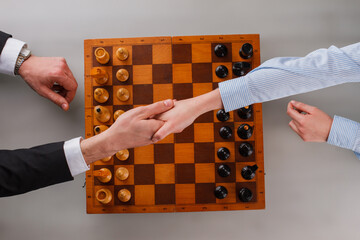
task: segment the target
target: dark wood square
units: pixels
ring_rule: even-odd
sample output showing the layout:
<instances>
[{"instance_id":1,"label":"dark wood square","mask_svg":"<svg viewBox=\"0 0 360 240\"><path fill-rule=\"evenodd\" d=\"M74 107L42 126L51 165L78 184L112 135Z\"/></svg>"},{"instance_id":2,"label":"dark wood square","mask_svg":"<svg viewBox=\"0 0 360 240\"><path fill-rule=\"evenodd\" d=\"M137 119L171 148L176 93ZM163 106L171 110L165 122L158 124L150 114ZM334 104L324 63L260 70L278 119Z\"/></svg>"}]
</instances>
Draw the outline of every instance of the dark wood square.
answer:
<instances>
[{"instance_id":1,"label":"dark wood square","mask_svg":"<svg viewBox=\"0 0 360 240\"><path fill-rule=\"evenodd\" d=\"M240 189L244 187L249 189L252 192L253 196L252 200L249 202L256 202L257 200L256 186L256 182L237 182L236 185L236 202L241 202L238 195L240 190Z\"/></svg>"},{"instance_id":2,"label":"dark wood square","mask_svg":"<svg viewBox=\"0 0 360 240\"><path fill-rule=\"evenodd\" d=\"M172 49L173 62L174 64L179 63L191 63L192 61L192 55L191 44L173 44Z\"/></svg>"},{"instance_id":3,"label":"dark wood square","mask_svg":"<svg viewBox=\"0 0 360 240\"><path fill-rule=\"evenodd\" d=\"M189 143L194 142L194 125L192 124L186 128L180 133L178 133L174 134L175 138L175 143Z\"/></svg>"},{"instance_id":4,"label":"dark wood square","mask_svg":"<svg viewBox=\"0 0 360 240\"><path fill-rule=\"evenodd\" d=\"M217 82L213 82L213 90L217 89L219 86L218 87L219 83Z\"/></svg>"},{"instance_id":5,"label":"dark wood square","mask_svg":"<svg viewBox=\"0 0 360 240\"><path fill-rule=\"evenodd\" d=\"M226 162L222 163L216 163L215 166L215 171L216 171L215 175L215 179L216 183L223 183L236 182L236 164L233 162ZM225 164L229 166L231 170L230 169L231 174L229 176L225 177L221 177L218 173L218 169L221 164Z\"/></svg>"},{"instance_id":6,"label":"dark wood square","mask_svg":"<svg viewBox=\"0 0 360 240\"><path fill-rule=\"evenodd\" d=\"M112 79L113 85L129 85L133 84L133 70L132 65L120 65L118 66L113 66L112 71ZM119 69L126 69L129 73L129 79L127 81L123 82L119 81L116 77L116 74Z\"/></svg>"},{"instance_id":7,"label":"dark wood square","mask_svg":"<svg viewBox=\"0 0 360 240\"><path fill-rule=\"evenodd\" d=\"M237 110L234 110L234 121L237 122L254 122L254 117L255 113L254 111L255 111L253 107L252 112L250 118L246 119L241 118L239 117L238 112Z\"/></svg>"},{"instance_id":8,"label":"dark wood square","mask_svg":"<svg viewBox=\"0 0 360 240\"><path fill-rule=\"evenodd\" d=\"M136 105L149 104L153 103L153 85L149 84L145 84L141 85L133 85L133 104Z\"/></svg>"},{"instance_id":9,"label":"dark wood square","mask_svg":"<svg viewBox=\"0 0 360 240\"><path fill-rule=\"evenodd\" d=\"M212 64L210 63L193 63L192 66L192 78L194 83L199 83L212 82Z\"/></svg>"},{"instance_id":10,"label":"dark wood square","mask_svg":"<svg viewBox=\"0 0 360 240\"><path fill-rule=\"evenodd\" d=\"M95 90L95 89L100 88L104 88L109 94L109 98L106 102L102 103L97 102L94 97L93 100L93 106L102 105L107 105L105 106L113 105L113 88L112 86L108 86L104 85L105 86L99 86L93 87L93 95Z\"/></svg>"},{"instance_id":11,"label":"dark wood square","mask_svg":"<svg viewBox=\"0 0 360 240\"><path fill-rule=\"evenodd\" d=\"M113 110L114 114L117 110L119 110L127 111L133 109L133 105L115 105L113 106Z\"/></svg>"},{"instance_id":12,"label":"dark wood square","mask_svg":"<svg viewBox=\"0 0 360 240\"><path fill-rule=\"evenodd\" d=\"M145 185L154 184L155 182L154 165L152 164L135 164L134 167L134 181L135 185Z\"/></svg>"},{"instance_id":13,"label":"dark wood square","mask_svg":"<svg viewBox=\"0 0 360 240\"><path fill-rule=\"evenodd\" d=\"M242 142L236 142L235 145L235 161L238 162L255 162L255 157L256 153L255 148L255 141L246 141ZM240 154L239 149L240 144L246 142L251 144L253 148L253 152L250 156L246 157L244 157Z\"/></svg>"},{"instance_id":14,"label":"dark wood square","mask_svg":"<svg viewBox=\"0 0 360 240\"><path fill-rule=\"evenodd\" d=\"M114 194L113 196L114 200L114 204L117 205L134 205L135 203L135 195L134 186L132 185L115 185L114 188ZM124 188L130 191L131 195L131 197L129 201L127 202L123 202L119 200L118 195L118 193L121 189L125 189Z\"/></svg>"},{"instance_id":15,"label":"dark wood square","mask_svg":"<svg viewBox=\"0 0 360 240\"><path fill-rule=\"evenodd\" d=\"M214 192L216 186L215 183L196 183L195 186L195 200L196 204L215 203L216 203L216 198Z\"/></svg>"},{"instance_id":16,"label":"dark wood square","mask_svg":"<svg viewBox=\"0 0 360 240\"><path fill-rule=\"evenodd\" d=\"M194 143L194 147L195 163L211 163L215 162L215 154L214 156L215 147L214 143Z\"/></svg>"},{"instance_id":17,"label":"dark wood square","mask_svg":"<svg viewBox=\"0 0 360 240\"><path fill-rule=\"evenodd\" d=\"M92 51L93 67L110 66L114 65L113 64L113 62L112 58L113 60L112 54L113 50L111 49L114 49L110 46L106 47L101 46L108 52L110 58L109 62L106 64L100 64L96 59L95 54L95 50L99 47L93 47Z\"/></svg>"},{"instance_id":18,"label":"dark wood square","mask_svg":"<svg viewBox=\"0 0 360 240\"><path fill-rule=\"evenodd\" d=\"M152 75L153 83L157 84L166 83L172 83L172 64L154 64L152 70Z\"/></svg>"},{"instance_id":19,"label":"dark wood square","mask_svg":"<svg viewBox=\"0 0 360 240\"><path fill-rule=\"evenodd\" d=\"M230 43L213 43L211 44L212 50L212 62L232 62L232 44ZM221 44L226 46L228 51L227 55L223 57L217 57L214 50L216 45L219 45L217 44Z\"/></svg>"},{"instance_id":20,"label":"dark wood square","mask_svg":"<svg viewBox=\"0 0 360 240\"><path fill-rule=\"evenodd\" d=\"M197 123L210 123L214 122L214 115L213 111L209 111L209 112L203 114L197 118L194 122Z\"/></svg>"},{"instance_id":21,"label":"dark wood square","mask_svg":"<svg viewBox=\"0 0 360 240\"><path fill-rule=\"evenodd\" d=\"M132 61L133 65L147 65L152 64L152 45L134 45L132 51L133 56L132 57Z\"/></svg>"},{"instance_id":22,"label":"dark wood square","mask_svg":"<svg viewBox=\"0 0 360 240\"><path fill-rule=\"evenodd\" d=\"M178 184L190 183L194 183L195 181L195 165L193 164L176 164L175 167L175 182Z\"/></svg>"},{"instance_id":23,"label":"dark wood square","mask_svg":"<svg viewBox=\"0 0 360 240\"><path fill-rule=\"evenodd\" d=\"M114 185L114 166L112 165L94 165L94 170L98 170L102 168L106 168L109 169L112 174L112 177L110 181L106 183L102 183L104 182L99 181L97 177L94 177L94 185Z\"/></svg>"},{"instance_id":24,"label":"dark wood square","mask_svg":"<svg viewBox=\"0 0 360 240\"><path fill-rule=\"evenodd\" d=\"M156 185L155 186L155 203L156 205L167 204L175 204L175 184L158 184Z\"/></svg>"},{"instance_id":25,"label":"dark wood square","mask_svg":"<svg viewBox=\"0 0 360 240\"><path fill-rule=\"evenodd\" d=\"M179 100L181 100L191 98L193 97L193 87L192 83L182 83L178 84L173 84L173 95L174 99Z\"/></svg>"},{"instance_id":26,"label":"dark wood square","mask_svg":"<svg viewBox=\"0 0 360 240\"><path fill-rule=\"evenodd\" d=\"M116 155L113 156L114 160L114 165L130 165L134 164L134 149L132 148L127 150L129 151L129 158L127 160L123 161L119 160L116 156Z\"/></svg>"},{"instance_id":27,"label":"dark wood square","mask_svg":"<svg viewBox=\"0 0 360 240\"><path fill-rule=\"evenodd\" d=\"M174 163L174 144L155 144L154 147L154 154L155 160L154 158L155 164L168 163Z\"/></svg>"},{"instance_id":28,"label":"dark wood square","mask_svg":"<svg viewBox=\"0 0 360 240\"><path fill-rule=\"evenodd\" d=\"M228 122L217 122L215 123L214 124L214 136L215 142L229 142L234 141L235 134L237 134L234 128L234 123ZM223 126L227 126L231 128L232 132L232 137L228 139L225 139L220 136L220 131L221 127L225 127Z\"/></svg>"}]
</instances>

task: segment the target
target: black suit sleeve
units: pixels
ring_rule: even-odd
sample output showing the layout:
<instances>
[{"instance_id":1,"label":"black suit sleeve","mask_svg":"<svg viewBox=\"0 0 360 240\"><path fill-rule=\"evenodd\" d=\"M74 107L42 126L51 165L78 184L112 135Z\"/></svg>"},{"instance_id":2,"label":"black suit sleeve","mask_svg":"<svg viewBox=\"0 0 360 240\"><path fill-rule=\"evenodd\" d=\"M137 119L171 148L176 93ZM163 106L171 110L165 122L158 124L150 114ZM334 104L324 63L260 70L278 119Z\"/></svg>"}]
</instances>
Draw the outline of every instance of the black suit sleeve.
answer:
<instances>
[{"instance_id":1,"label":"black suit sleeve","mask_svg":"<svg viewBox=\"0 0 360 240\"><path fill-rule=\"evenodd\" d=\"M6 43L7 39L12 37L12 36L8 34L1 31L0 32L0 55Z\"/></svg>"},{"instance_id":2,"label":"black suit sleeve","mask_svg":"<svg viewBox=\"0 0 360 240\"><path fill-rule=\"evenodd\" d=\"M29 149L7 150L0 150L0 197L10 196L23 193L55 184L71 180L73 180L73 178L68 167L63 148L64 142L59 142L39 146Z\"/></svg>"}]
</instances>

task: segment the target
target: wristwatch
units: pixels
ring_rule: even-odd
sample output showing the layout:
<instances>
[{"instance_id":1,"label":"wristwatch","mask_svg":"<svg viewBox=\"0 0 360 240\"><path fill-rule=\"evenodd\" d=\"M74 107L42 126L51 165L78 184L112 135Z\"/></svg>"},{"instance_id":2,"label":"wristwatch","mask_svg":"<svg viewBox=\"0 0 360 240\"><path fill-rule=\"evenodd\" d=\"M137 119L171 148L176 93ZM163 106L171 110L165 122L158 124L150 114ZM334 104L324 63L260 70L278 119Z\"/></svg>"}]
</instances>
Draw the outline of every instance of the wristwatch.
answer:
<instances>
[{"instance_id":1,"label":"wristwatch","mask_svg":"<svg viewBox=\"0 0 360 240\"><path fill-rule=\"evenodd\" d=\"M27 45L24 45L24 46L21 50L18 57L15 65L15 69L14 71L15 75L19 75L19 70L23 62L28 59L31 55L31 51L27 48Z\"/></svg>"}]
</instances>

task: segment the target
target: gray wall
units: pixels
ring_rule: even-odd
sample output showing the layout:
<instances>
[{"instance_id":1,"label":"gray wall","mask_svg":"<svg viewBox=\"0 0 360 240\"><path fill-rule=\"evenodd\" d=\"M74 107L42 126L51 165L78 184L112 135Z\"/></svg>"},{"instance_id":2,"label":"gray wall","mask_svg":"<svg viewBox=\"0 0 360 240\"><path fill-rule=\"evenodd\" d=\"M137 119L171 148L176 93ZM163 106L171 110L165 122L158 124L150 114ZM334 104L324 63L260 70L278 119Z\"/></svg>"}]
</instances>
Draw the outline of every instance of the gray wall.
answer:
<instances>
[{"instance_id":1,"label":"gray wall","mask_svg":"<svg viewBox=\"0 0 360 240\"><path fill-rule=\"evenodd\" d=\"M263 104L266 183L266 210L248 211L163 214L103 215L87 215L85 204L84 174L79 176L73 182L62 184L19 196L0 199L0 239L194 239L359 239L360 205L360 161L349 151L324 144L304 143L288 126L289 118L285 111L288 100L294 99L315 105L332 115L336 114L360 121L359 102L359 84L348 84ZM261 37L261 49L262 61L278 56L302 56L315 49L332 45L341 47L360 40L360 0L276 0L244 1L184 0L178 1L154 0L150 1L142 0L122 1L68 0L56 1L34 0L1 1L0 29L13 34L15 38L27 41L34 54L41 56L62 56L66 58L79 84L79 89L69 112L65 113L48 101L39 97L19 78L1 76L0 87L0 97L2 112L0 116L0 148L12 149L72 138L84 134L83 59L83 39L102 38L214 34L259 33Z\"/></svg>"}]
</instances>

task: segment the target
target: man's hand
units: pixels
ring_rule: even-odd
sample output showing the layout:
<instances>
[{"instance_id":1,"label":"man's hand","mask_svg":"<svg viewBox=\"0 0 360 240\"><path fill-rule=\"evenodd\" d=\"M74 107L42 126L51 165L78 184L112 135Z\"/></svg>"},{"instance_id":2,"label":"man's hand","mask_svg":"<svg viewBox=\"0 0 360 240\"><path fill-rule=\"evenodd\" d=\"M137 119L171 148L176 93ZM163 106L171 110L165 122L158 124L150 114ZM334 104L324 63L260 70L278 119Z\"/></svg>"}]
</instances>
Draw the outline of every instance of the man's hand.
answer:
<instances>
[{"instance_id":1,"label":"man's hand","mask_svg":"<svg viewBox=\"0 0 360 240\"><path fill-rule=\"evenodd\" d=\"M24 62L19 69L19 73L26 83L40 95L50 100L59 106L66 111L69 109L69 104L73 99L75 95L77 87L78 86L76 81L64 58L56 57L40 57L32 56Z\"/></svg>"},{"instance_id":2,"label":"man's hand","mask_svg":"<svg viewBox=\"0 0 360 240\"><path fill-rule=\"evenodd\" d=\"M328 115L324 112L317 108L303 103L294 101L290 101L287 108L287 114L293 119L289 123L289 125L304 141L309 142L326 142L329 135L333 119Z\"/></svg>"},{"instance_id":3,"label":"man's hand","mask_svg":"<svg viewBox=\"0 0 360 240\"><path fill-rule=\"evenodd\" d=\"M128 111L118 117L114 124L106 131L98 135L82 141L80 145L86 163L88 164L106 157L114 155L117 152L124 149L148 145L153 143L152 138L154 133L165 123L161 120L152 119L151 117L164 112L170 109L174 106L173 100L166 100L143 107L138 107Z\"/></svg>"}]
</instances>

